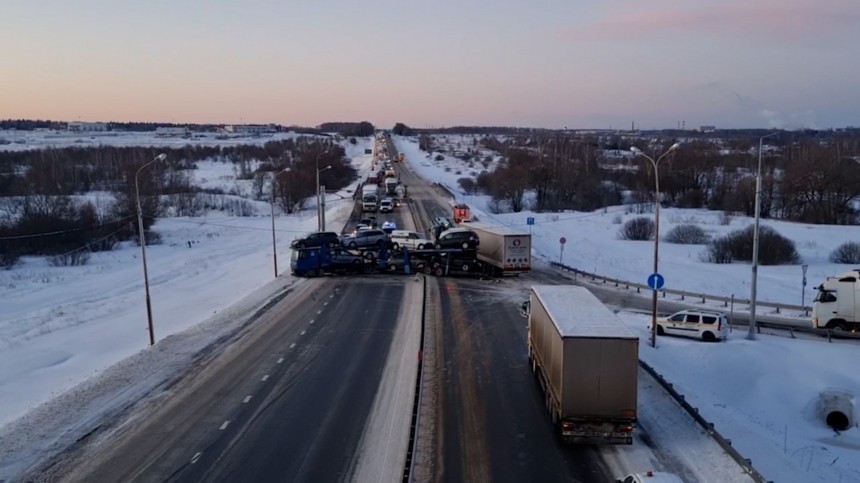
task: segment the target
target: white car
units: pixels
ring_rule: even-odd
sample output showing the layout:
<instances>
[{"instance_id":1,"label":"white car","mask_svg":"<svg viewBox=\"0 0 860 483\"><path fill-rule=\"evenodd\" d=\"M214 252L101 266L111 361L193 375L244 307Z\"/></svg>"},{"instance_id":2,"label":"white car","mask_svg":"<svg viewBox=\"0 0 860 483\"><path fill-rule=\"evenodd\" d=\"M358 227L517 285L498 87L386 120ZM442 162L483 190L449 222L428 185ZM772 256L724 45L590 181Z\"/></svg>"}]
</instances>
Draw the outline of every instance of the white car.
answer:
<instances>
[{"instance_id":1,"label":"white car","mask_svg":"<svg viewBox=\"0 0 860 483\"><path fill-rule=\"evenodd\" d=\"M394 207L394 201L390 198L385 198L387 199L383 199L380 203L379 211L382 213L390 213L393 211Z\"/></svg>"},{"instance_id":2,"label":"white car","mask_svg":"<svg viewBox=\"0 0 860 483\"><path fill-rule=\"evenodd\" d=\"M391 234L392 247L396 249L400 247L404 247L410 250L421 250L427 248L432 248L433 244L432 240L426 238L417 232L405 230L394 230Z\"/></svg>"},{"instance_id":3,"label":"white car","mask_svg":"<svg viewBox=\"0 0 860 483\"><path fill-rule=\"evenodd\" d=\"M384 222L383 223L381 227L382 230L389 234L393 232L397 228L395 223L394 222L389 220Z\"/></svg>"},{"instance_id":4,"label":"white car","mask_svg":"<svg viewBox=\"0 0 860 483\"><path fill-rule=\"evenodd\" d=\"M657 335L674 335L694 338L706 341L726 340L729 326L726 316L720 313L697 310L684 310L663 318L657 318Z\"/></svg>"}]
</instances>

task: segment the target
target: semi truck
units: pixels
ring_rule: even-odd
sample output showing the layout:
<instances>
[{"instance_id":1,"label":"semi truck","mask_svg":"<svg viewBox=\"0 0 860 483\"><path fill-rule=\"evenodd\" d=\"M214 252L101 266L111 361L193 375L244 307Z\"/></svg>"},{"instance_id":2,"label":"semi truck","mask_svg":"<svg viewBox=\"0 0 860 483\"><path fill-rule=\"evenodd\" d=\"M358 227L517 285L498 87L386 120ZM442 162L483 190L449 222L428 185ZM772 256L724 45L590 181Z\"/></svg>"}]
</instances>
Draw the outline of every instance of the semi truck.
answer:
<instances>
[{"instance_id":1,"label":"semi truck","mask_svg":"<svg viewBox=\"0 0 860 483\"><path fill-rule=\"evenodd\" d=\"M817 289L817 293L813 301L812 326L817 329L828 329L836 331L850 331L855 332L860 330L860 268L832 277L828 277Z\"/></svg>"},{"instance_id":2,"label":"semi truck","mask_svg":"<svg viewBox=\"0 0 860 483\"><path fill-rule=\"evenodd\" d=\"M362 203L362 212L376 212L378 208L378 203L379 199L378 192L378 186L371 183L366 183L362 188L361 205Z\"/></svg>"},{"instance_id":3,"label":"semi truck","mask_svg":"<svg viewBox=\"0 0 860 483\"><path fill-rule=\"evenodd\" d=\"M531 235L527 232L512 228L500 226L491 226L480 223L472 222L462 225L462 227L472 230L478 235L480 242L477 249L477 257L482 263L487 273L494 276L517 275L530 271L531 241Z\"/></svg>"},{"instance_id":4,"label":"semi truck","mask_svg":"<svg viewBox=\"0 0 860 483\"><path fill-rule=\"evenodd\" d=\"M637 416L638 338L620 319L584 287L569 285L538 285L531 288L530 299L523 304L523 315L528 317L527 341L529 362L544 394L546 407L550 413L554 429L563 442L575 444L632 444L634 426Z\"/></svg>"},{"instance_id":5,"label":"semi truck","mask_svg":"<svg viewBox=\"0 0 860 483\"><path fill-rule=\"evenodd\" d=\"M384 180L384 186L386 194L393 196L396 195L396 190L399 182L396 177L386 177Z\"/></svg>"}]
</instances>

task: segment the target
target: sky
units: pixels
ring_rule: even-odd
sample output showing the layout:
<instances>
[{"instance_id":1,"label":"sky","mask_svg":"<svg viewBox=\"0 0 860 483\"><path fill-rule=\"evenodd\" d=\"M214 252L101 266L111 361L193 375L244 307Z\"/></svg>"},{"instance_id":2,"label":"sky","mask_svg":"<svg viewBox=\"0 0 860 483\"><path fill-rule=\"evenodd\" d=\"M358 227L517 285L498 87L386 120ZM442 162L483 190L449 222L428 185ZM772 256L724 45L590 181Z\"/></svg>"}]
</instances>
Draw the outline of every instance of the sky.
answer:
<instances>
[{"instance_id":1,"label":"sky","mask_svg":"<svg viewBox=\"0 0 860 483\"><path fill-rule=\"evenodd\" d=\"M95 121L152 121L186 123L273 123L308 126L335 120L367 120L385 128L401 121L411 126L496 125L559 128L669 128L714 125L723 128L826 128L859 125L860 93L854 86L860 70L852 49L860 43L860 4L854 0L698 0L694 2L607 0L521 2L510 0L410 2L384 0L330 1L149 0L145 2L4 0L0 5L0 66L0 118L16 118Z\"/></svg>"},{"instance_id":2,"label":"sky","mask_svg":"<svg viewBox=\"0 0 860 483\"><path fill-rule=\"evenodd\" d=\"M13 479L22 466L50 452L55 444L69 444L100 423L102 416L124 409L131 402L158 394L163 384L191 365L194 355L225 336L276 293L303 281L288 274L289 240L316 227L314 208L275 217L280 278L272 279L271 226L266 202L254 202L263 216L235 217L215 211L198 218L161 218L152 226L165 240L146 249L157 346L149 348L138 246L128 243L113 252L94 253L89 264L79 267L52 267L41 257L27 257L12 269L0 271L0 478ZM860 436L856 427L837 435L819 420L818 393L834 389L860 395L860 376L848 361L856 357L857 341L833 341L813 335L761 334L756 341L746 341L744 327L731 333L726 343L707 344L691 340L659 337L656 350L647 346L649 315L623 311L618 314L640 336L640 358L657 369L770 480L784 482L860 481L860 466L856 457ZM532 252L534 266L561 258L567 265L620 279L643 282L651 270L652 242L619 241L617 217L625 221L638 215L625 213L621 206L589 213L522 213L494 215L487 210L487 197L463 197L483 223L525 228L525 218L533 215ZM724 296L749 296L749 264L712 265L697 258L703 247L661 243L660 267L669 287ZM685 471L701 475L694 465L715 465L721 455L690 442L702 433L671 422L671 409L655 410L655 392L640 388L640 423L656 445L683 461ZM855 267L828 263L825 255L844 241L860 239L860 226L813 226L786 223L774 227L796 243L812 284ZM416 173L457 193L457 179L470 174L468 163L446 155L442 161L426 158L414 139L396 138L397 146ZM758 301L800 304L800 265L759 267ZM720 225L717 211L661 209L661 226L668 230L680 223L697 223L714 236L749 225L750 219L736 216L728 226ZM201 160L193 177L199 186L235 191L251 199L251 180L236 180L231 164ZM326 218L331 228L344 225L353 205L347 196L330 195ZM642 440L613 453L623 461L654 465L655 458ZM372 143L367 137L356 145L343 144L362 178L371 171L371 156L363 153ZM506 301L524 299L529 278L493 285ZM102 140L106 143L170 146L173 140L133 134ZM809 324L809 316L783 313L786 322ZM559 254L559 236L566 236L568 249ZM207 145L218 141L213 138L186 140ZM448 137L448 144L453 150L463 138ZM712 475L698 480L735 481ZM762 304L759 313L774 314ZM42 147L36 139L25 141Z\"/></svg>"}]
</instances>

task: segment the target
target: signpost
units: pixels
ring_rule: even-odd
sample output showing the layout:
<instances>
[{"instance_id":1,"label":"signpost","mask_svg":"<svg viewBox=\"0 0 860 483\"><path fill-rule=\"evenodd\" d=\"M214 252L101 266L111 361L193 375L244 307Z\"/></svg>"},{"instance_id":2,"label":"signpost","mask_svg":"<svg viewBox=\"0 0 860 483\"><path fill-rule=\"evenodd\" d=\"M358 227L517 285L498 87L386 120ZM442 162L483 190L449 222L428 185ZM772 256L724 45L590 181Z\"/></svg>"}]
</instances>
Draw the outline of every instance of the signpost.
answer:
<instances>
[{"instance_id":1,"label":"signpost","mask_svg":"<svg viewBox=\"0 0 860 483\"><path fill-rule=\"evenodd\" d=\"M560 254L559 263L564 263L562 262L563 254L563 249L566 242L566 238L565 237L561 237L559 241L560 245Z\"/></svg>"},{"instance_id":2,"label":"signpost","mask_svg":"<svg viewBox=\"0 0 860 483\"><path fill-rule=\"evenodd\" d=\"M808 267L808 264L804 264L801 266L803 275L802 278L802 302L801 306L805 308L805 288L807 284L807 280L806 276Z\"/></svg>"},{"instance_id":3,"label":"signpost","mask_svg":"<svg viewBox=\"0 0 860 483\"><path fill-rule=\"evenodd\" d=\"M535 223L535 221L534 217L527 217L527 224L529 227L529 232L531 237L532 231L532 225L536 224Z\"/></svg>"},{"instance_id":4,"label":"signpost","mask_svg":"<svg viewBox=\"0 0 860 483\"><path fill-rule=\"evenodd\" d=\"M647 283L649 287L653 290L659 290L663 288L665 284L665 279L661 274L657 273L652 273L647 279Z\"/></svg>"}]
</instances>

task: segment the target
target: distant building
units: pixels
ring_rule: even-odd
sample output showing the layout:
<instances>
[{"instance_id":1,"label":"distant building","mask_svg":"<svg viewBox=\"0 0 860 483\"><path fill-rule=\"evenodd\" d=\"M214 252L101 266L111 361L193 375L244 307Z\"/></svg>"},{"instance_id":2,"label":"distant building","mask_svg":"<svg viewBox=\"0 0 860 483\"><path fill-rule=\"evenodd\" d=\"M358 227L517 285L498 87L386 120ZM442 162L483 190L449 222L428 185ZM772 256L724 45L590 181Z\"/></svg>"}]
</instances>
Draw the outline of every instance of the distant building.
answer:
<instances>
[{"instance_id":1,"label":"distant building","mask_svg":"<svg viewBox=\"0 0 860 483\"><path fill-rule=\"evenodd\" d=\"M700 131L703 133L713 133L716 131L716 127L714 126L700 126Z\"/></svg>"},{"instance_id":2,"label":"distant building","mask_svg":"<svg viewBox=\"0 0 860 483\"><path fill-rule=\"evenodd\" d=\"M108 130L108 126L106 123L90 122L82 122L78 121L76 122L69 122L67 125L67 130L71 132L103 132Z\"/></svg>"},{"instance_id":3,"label":"distant building","mask_svg":"<svg viewBox=\"0 0 860 483\"><path fill-rule=\"evenodd\" d=\"M226 132L238 134L251 135L259 135L271 133L275 133L277 130L275 126L271 124L264 125L248 124L243 125L227 125L224 129Z\"/></svg>"},{"instance_id":4,"label":"distant building","mask_svg":"<svg viewBox=\"0 0 860 483\"><path fill-rule=\"evenodd\" d=\"M157 137L190 137L191 133L187 127L157 127L155 133Z\"/></svg>"}]
</instances>

